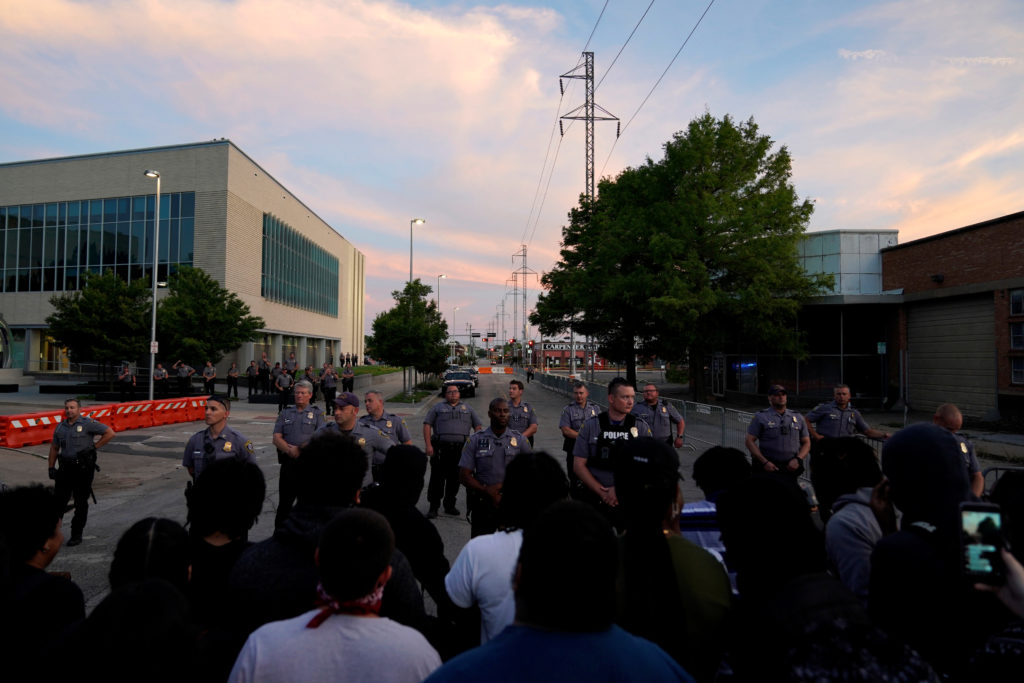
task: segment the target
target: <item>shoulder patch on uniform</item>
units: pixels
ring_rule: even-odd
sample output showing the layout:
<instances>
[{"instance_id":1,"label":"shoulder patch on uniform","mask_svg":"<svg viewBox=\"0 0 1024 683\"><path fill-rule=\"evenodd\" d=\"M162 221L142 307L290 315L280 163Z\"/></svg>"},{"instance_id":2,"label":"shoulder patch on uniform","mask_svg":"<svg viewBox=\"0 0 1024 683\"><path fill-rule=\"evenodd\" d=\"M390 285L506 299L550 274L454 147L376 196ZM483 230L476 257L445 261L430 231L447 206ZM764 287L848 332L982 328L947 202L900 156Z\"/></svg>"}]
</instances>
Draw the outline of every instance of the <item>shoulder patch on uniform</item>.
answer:
<instances>
[{"instance_id":1,"label":"shoulder patch on uniform","mask_svg":"<svg viewBox=\"0 0 1024 683\"><path fill-rule=\"evenodd\" d=\"M253 445L251 441L246 441L244 445L244 447L249 454L254 454L254 449Z\"/></svg>"}]
</instances>

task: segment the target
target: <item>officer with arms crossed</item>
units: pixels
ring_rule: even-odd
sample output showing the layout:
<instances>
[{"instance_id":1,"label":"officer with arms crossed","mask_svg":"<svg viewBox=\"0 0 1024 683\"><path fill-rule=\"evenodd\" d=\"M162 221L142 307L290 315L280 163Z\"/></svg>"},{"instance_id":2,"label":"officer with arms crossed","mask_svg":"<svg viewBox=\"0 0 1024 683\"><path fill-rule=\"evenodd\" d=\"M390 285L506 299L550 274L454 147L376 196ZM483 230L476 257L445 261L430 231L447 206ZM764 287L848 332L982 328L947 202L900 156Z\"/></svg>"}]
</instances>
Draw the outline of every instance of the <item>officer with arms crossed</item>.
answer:
<instances>
[{"instance_id":1,"label":"officer with arms crossed","mask_svg":"<svg viewBox=\"0 0 1024 683\"><path fill-rule=\"evenodd\" d=\"M653 436L649 426L631 413L635 399L635 390L623 377L616 377L608 385L608 410L586 420L580 429L574 448L574 472L582 485L582 495L578 498L593 505L615 528L622 530L624 521L615 492L613 469L613 453L617 445L631 439Z\"/></svg>"},{"instance_id":2,"label":"officer with arms crossed","mask_svg":"<svg viewBox=\"0 0 1024 683\"><path fill-rule=\"evenodd\" d=\"M204 421L207 427L193 435L186 444L182 463L194 480L198 478L204 469L215 460L234 458L244 461L255 463L254 450L252 442L227 424L230 413L230 399L226 396L215 395L207 398Z\"/></svg>"},{"instance_id":3,"label":"officer with arms crossed","mask_svg":"<svg viewBox=\"0 0 1024 683\"><path fill-rule=\"evenodd\" d=\"M652 431L654 438L664 441L670 445L678 448L682 446L685 427L685 422L674 406L660 399L657 387L652 382L644 385L641 403L635 404L632 413L647 423Z\"/></svg>"},{"instance_id":4,"label":"officer with arms crossed","mask_svg":"<svg viewBox=\"0 0 1024 683\"><path fill-rule=\"evenodd\" d=\"M538 429L536 413L528 403L522 400L524 389L523 383L518 380L511 380L509 388L509 397L508 406L510 414L509 427L527 438L532 448L534 441L534 435Z\"/></svg>"},{"instance_id":5,"label":"officer with arms crossed","mask_svg":"<svg viewBox=\"0 0 1024 683\"><path fill-rule=\"evenodd\" d=\"M511 428L509 405L503 398L495 398L490 402L488 412L490 427L473 434L463 447L459 463L461 483L467 488L467 506L471 513L471 537L495 532L497 528L497 511L501 498L501 491L507 464L520 453L532 453L532 447L522 434Z\"/></svg>"},{"instance_id":6,"label":"officer with arms crossed","mask_svg":"<svg viewBox=\"0 0 1024 683\"><path fill-rule=\"evenodd\" d=\"M372 390L365 393L365 405L367 413L359 418L359 422L370 426L384 434L394 445L412 445L412 437L403 419L391 413L385 412L382 393Z\"/></svg>"},{"instance_id":7,"label":"officer with arms crossed","mask_svg":"<svg viewBox=\"0 0 1024 683\"><path fill-rule=\"evenodd\" d=\"M428 487L429 510L427 514L428 519L436 518L442 501L447 514L458 516L461 512L455 507L459 484L459 462L464 444L473 432L482 429L482 423L471 407L460 401L460 392L456 386L447 386L445 394L446 401L434 404L424 419L423 432L426 454L430 458L431 472Z\"/></svg>"},{"instance_id":8,"label":"officer with arms crossed","mask_svg":"<svg viewBox=\"0 0 1024 683\"><path fill-rule=\"evenodd\" d=\"M278 461L281 466L279 477L279 499L275 522L275 526L279 528L287 518L293 506L297 495L294 470L295 460L299 455L300 449L324 423L323 412L316 406L310 405L312 387L308 382L300 381L295 385L294 396L295 404L282 410L279 414L273 430L273 443L278 452Z\"/></svg>"},{"instance_id":9,"label":"officer with arms crossed","mask_svg":"<svg viewBox=\"0 0 1024 683\"><path fill-rule=\"evenodd\" d=\"M770 407L756 413L749 424L745 438L746 449L750 452L755 469L759 467L767 472L784 471L796 477L804 470L804 460L807 456L810 448L810 439L804 419L799 414L787 409L787 393L785 387L773 384L769 389L769 397Z\"/></svg>"},{"instance_id":10,"label":"officer with arms crossed","mask_svg":"<svg viewBox=\"0 0 1024 683\"><path fill-rule=\"evenodd\" d=\"M563 450L566 455L566 466L570 487L570 493L574 492L579 484L574 472L574 459L573 452L580 428L587 419L595 417L601 412L598 405L588 400L589 392L584 383L576 380L573 384L573 394L574 400L563 408L558 426L563 436Z\"/></svg>"},{"instance_id":11,"label":"officer with arms crossed","mask_svg":"<svg viewBox=\"0 0 1024 683\"><path fill-rule=\"evenodd\" d=\"M338 377L334 366L328 361L323 364L323 369L321 375L321 387L324 398L327 415L333 415L335 406L334 402L337 390L337 381Z\"/></svg>"},{"instance_id":12,"label":"officer with arms crossed","mask_svg":"<svg viewBox=\"0 0 1024 683\"><path fill-rule=\"evenodd\" d=\"M97 450L106 445L116 435L113 429L90 418L80 414L80 402L72 397L64 402L65 418L54 431L48 458L49 478L55 480L55 497L59 510L64 510L73 495L74 501L74 516L71 524L72 534L67 546L78 546L82 541L82 536L88 514L88 500L91 493L94 474L97 468ZM93 440L98 434L99 440Z\"/></svg>"}]
</instances>

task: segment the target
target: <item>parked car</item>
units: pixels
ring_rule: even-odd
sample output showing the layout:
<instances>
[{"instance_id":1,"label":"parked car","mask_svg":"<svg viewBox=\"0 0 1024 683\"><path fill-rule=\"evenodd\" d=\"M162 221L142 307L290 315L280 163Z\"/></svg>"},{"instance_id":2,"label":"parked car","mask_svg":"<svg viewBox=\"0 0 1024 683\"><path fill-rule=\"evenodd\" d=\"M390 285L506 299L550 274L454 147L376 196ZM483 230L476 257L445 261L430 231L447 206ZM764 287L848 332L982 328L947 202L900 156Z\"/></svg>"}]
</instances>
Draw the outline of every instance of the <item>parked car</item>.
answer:
<instances>
[{"instance_id":1,"label":"parked car","mask_svg":"<svg viewBox=\"0 0 1024 683\"><path fill-rule=\"evenodd\" d=\"M476 386L470 374L461 370L459 371L450 371L445 374L441 394L443 396L448 386L454 385L459 388L462 397L475 396L475 392Z\"/></svg>"}]
</instances>

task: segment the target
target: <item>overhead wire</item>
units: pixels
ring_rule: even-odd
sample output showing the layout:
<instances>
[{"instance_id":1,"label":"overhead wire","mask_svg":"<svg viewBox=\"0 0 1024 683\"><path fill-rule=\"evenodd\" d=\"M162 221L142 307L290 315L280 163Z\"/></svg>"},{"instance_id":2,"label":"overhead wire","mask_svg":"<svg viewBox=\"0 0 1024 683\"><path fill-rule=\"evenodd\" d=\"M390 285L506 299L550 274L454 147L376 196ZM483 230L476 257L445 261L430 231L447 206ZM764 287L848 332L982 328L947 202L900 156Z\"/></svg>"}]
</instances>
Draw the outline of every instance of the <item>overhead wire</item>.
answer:
<instances>
[{"instance_id":1,"label":"overhead wire","mask_svg":"<svg viewBox=\"0 0 1024 683\"><path fill-rule=\"evenodd\" d=\"M711 0L677 51L664 70L640 104L620 131L620 135L614 142L602 167L600 175L603 175L604 171L618 141L645 105L653 93L670 69L708 13L716 0Z\"/></svg>"}]
</instances>

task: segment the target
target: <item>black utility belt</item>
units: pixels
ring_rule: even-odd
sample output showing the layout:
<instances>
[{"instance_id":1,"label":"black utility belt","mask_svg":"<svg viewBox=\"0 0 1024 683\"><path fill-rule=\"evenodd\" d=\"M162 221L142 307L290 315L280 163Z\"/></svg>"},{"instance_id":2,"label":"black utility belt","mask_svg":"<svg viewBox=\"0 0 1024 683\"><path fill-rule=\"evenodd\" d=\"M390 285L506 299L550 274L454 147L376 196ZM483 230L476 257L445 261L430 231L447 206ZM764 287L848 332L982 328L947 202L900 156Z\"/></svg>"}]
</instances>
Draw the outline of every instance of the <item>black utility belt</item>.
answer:
<instances>
[{"instance_id":1,"label":"black utility belt","mask_svg":"<svg viewBox=\"0 0 1024 683\"><path fill-rule=\"evenodd\" d=\"M459 436L455 438L446 438L443 436L437 438L437 441L441 443L460 444L464 443L468 437L463 436Z\"/></svg>"}]
</instances>

